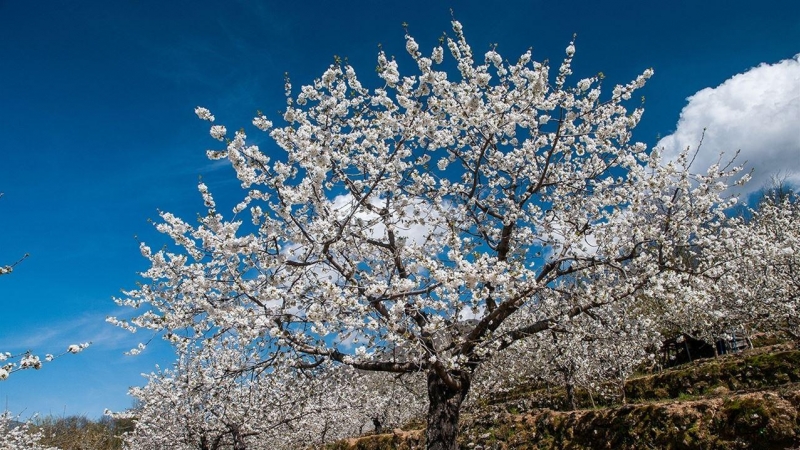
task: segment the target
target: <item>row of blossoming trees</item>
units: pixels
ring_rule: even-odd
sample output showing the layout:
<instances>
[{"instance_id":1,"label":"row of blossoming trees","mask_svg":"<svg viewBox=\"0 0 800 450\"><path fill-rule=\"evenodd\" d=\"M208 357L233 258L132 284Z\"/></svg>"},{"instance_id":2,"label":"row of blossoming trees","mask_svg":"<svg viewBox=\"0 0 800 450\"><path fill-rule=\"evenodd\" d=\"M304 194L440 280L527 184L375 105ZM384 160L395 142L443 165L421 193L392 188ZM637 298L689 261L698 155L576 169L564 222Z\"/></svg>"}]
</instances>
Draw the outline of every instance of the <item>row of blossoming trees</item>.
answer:
<instances>
[{"instance_id":1,"label":"row of blossoming trees","mask_svg":"<svg viewBox=\"0 0 800 450\"><path fill-rule=\"evenodd\" d=\"M243 130L229 136L224 125L211 125L211 135L226 144L208 157L230 161L245 195L227 218L204 183L198 187L208 210L193 225L165 211L157 228L175 244L156 252L143 243L140 251L151 262L140 288L127 292L117 303L137 309L133 319L109 319L122 327L162 333L180 355L173 368L152 373L146 386L131 391L139 401L136 430L127 437L130 449L283 448L315 444L424 416L428 449L455 449L461 405L467 400L533 377L579 387L629 375L659 341L659 331L669 328L712 337L733 324L783 327L796 334L798 209L796 200L765 203L748 222L725 214L735 204L728 187L746 181L736 166L721 164L693 174L689 148L672 162L630 137L644 110L624 107L652 74L652 70L602 96L602 76L568 84L575 47L571 42L553 78L548 64L533 61L530 50L511 63L493 49L477 60L457 21L453 33L426 56L410 35L405 47L418 73L401 77L396 60L378 54L379 89L365 89L352 67L337 62L295 96L287 80L287 104L280 127L259 113L253 123L275 142L266 152L249 143ZM216 121L207 109L197 108L199 118Z\"/></svg>"}]
</instances>

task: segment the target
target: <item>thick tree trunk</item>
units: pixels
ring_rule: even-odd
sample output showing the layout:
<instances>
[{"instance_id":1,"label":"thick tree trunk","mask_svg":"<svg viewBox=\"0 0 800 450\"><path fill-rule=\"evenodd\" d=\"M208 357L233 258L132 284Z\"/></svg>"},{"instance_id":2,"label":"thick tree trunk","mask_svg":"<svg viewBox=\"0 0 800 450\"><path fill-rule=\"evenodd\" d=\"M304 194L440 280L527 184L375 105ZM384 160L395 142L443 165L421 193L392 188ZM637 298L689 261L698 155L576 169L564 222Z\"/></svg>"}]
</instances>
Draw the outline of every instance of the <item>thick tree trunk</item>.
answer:
<instances>
[{"instance_id":1,"label":"thick tree trunk","mask_svg":"<svg viewBox=\"0 0 800 450\"><path fill-rule=\"evenodd\" d=\"M567 382L565 386L566 386L566 397L567 405L570 411L573 411L577 409L575 398L574 389L574 384Z\"/></svg>"},{"instance_id":2,"label":"thick tree trunk","mask_svg":"<svg viewBox=\"0 0 800 450\"><path fill-rule=\"evenodd\" d=\"M247 446L243 434L238 426L229 426L233 441L233 450L247 450Z\"/></svg>"},{"instance_id":3,"label":"thick tree trunk","mask_svg":"<svg viewBox=\"0 0 800 450\"><path fill-rule=\"evenodd\" d=\"M381 422L379 417L373 417L372 420L374 426L374 430L375 434L381 434L383 430L382 429L382 422Z\"/></svg>"},{"instance_id":4,"label":"thick tree trunk","mask_svg":"<svg viewBox=\"0 0 800 450\"><path fill-rule=\"evenodd\" d=\"M460 407L469 390L470 384L470 377L465 374L460 376L461 389L454 389L447 385L435 372L431 371L428 375L427 385L428 389L429 407L427 418L426 443L427 450L458 450L457 441Z\"/></svg>"}]
</instances>

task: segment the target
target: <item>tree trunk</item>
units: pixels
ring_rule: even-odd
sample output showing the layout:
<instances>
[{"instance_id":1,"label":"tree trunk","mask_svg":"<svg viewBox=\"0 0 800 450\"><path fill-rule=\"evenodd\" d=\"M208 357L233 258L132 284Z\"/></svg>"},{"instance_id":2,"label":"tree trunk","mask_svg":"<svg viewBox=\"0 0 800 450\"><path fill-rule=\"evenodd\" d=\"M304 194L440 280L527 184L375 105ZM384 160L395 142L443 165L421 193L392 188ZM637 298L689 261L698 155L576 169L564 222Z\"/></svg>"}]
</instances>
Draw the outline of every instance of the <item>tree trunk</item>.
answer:
<instances>
[{"instance_id":1,"label":"tree trunk","mask_svg":"<svg viewBox=\"0 0 800 450\"><path fill-rule=\"evenodd\" d=\"M456 375L461 382L461 389L453 389L444 382L435 372L431 371L428 375L427 383L429 402L429 408L427 417L426 446L427 450L458 450L457 441L460 407L470 388L470 377L466 374Z\"/></svg>"},{"instance_id":2,"label":"tree trunk","mask_svg":"<svg viewBox=\"0 0 800 450\"><path fill-rule=\"evenodd\" d=\"M233 441L233 450L247 450L247 446L243 435L238 425L229 426L231 433Z\"/></svg>"},{"instance_id":3,"label":"tree trunk","mask_svg":"<svg viewBox=\"0 0 800 450\"><path fill-rule=\"evenodd\" d=\"M198 446L199 450L208 450L211 448L209 447L207 439L204 435L200 437Z\"/></svg>"},{"instance_id":4,"label":"tree trunk","mask_svg":"<svg viewBox=\"0 0 800 450\"><path fill-rule=\"evenodd\" d=\"M571 412L577 409L575 398L574 389L574 384L567 382L566 385L566 396L567 406Z\"/></svg>"}]
</instances>

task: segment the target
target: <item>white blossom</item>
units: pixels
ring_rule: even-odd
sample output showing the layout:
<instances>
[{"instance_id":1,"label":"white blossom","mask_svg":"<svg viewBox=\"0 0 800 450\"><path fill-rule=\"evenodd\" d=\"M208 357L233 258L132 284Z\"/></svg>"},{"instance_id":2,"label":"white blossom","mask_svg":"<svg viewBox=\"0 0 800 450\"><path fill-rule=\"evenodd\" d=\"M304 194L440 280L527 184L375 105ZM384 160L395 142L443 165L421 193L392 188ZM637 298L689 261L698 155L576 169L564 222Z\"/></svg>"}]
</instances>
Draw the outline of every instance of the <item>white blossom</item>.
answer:
<instances>
[{"instance_id":1,"label":"white blossom","mask_svg":"<svg viewBox=\"0 0 800 450\"><path fill-rule=\"evenodd\" d=\"M210 122L214 122L215 118L210 112L207 108L201 107L200 108L199 106L195 108L195 113L200 119L209 121Z\"/></svg>"},{"instance_id":2,"label":"white blossom","mask_svg":"<svg viewBox=\"0 0 800 450\"><path fill-rule=\"evenodd\" d=\"M223 141L226 135L227 131L225 126L219 125L215 125L210 128L210 135L214 138L220 141Z\"/></svg>"}]
</instances>

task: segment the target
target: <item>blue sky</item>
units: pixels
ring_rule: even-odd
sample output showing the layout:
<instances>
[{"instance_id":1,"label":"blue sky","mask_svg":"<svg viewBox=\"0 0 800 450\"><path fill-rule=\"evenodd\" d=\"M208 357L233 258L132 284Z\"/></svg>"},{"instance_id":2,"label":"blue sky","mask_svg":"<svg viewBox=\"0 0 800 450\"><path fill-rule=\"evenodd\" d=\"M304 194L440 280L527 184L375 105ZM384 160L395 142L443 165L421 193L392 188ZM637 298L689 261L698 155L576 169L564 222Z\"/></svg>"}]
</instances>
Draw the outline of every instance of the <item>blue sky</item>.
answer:
<instances>
[{"instance_id":1,"label":"blue sky","mask_svg":"<svg viewBox=\"0 0 800 450\"><path fill-rule=\"evenodd\" d=\"M162 209L191 220L203 207L196 186L200 175L221 202L237 203L237 183L230 168L207 161L204 151L218 144L208 136L208 126L194 115L194 106L207 106L229 130L247 126L258 109L275 118L284 103L283 80L286 71L297 88L323 72L336 55L346 57L372 88L378 43L400 59L401 73L412 65L404 61L403 21L425 51L435 45L439 36L450 29L451 6L478 56L496 42L500 53L511 61L531 46L535 60L560 61L574 32L577 36L574 80L603 71L607 84L628 82L650 66L656 73L645 89L645 115L634 137L655 146L659 137L673 136L662 143L678 146L697 141L697 127L709 126L718 132L708 148L732 152L740 146L750 164L764 173L781 167L792 181L800 179L800 131L800 81L796 56L800 51L800 4L787 0L738 1L598 2L507 1L491 6L486 1L322 2L99 1L39 2L0 0L0 193L0 264L9 264L30 253L12 275L0 277L0 351L61 353L69 344L91 340L95 344L82 353L58 359L37 372L21 372L0 383L0 401L13 412L100 415L105 407L118 411L131 405L126 388L144 382L140 374L171 363L169 349L156 345L135 358L122 354L148 335L131 335L104 322L105 316L123 313L111 300L123 288L133 288L147 262L139 255L137 237L157 248L167 241L146 221Z\"/></svg>"}]
</instances>

